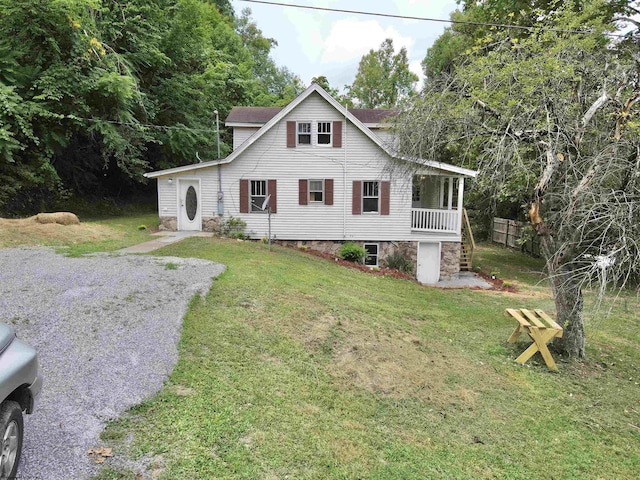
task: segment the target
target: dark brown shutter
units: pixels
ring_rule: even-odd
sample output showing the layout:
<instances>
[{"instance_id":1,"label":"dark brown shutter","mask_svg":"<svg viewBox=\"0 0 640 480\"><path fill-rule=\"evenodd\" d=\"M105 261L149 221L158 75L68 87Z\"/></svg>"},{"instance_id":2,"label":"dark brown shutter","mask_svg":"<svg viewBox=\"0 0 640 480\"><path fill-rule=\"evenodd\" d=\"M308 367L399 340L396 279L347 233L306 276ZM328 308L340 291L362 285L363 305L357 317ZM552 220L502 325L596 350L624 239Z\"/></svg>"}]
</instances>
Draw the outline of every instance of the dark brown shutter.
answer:
<instances>
[{"instance_id":1,"label":"dark brown shutter","mask_svg":"<svg viewBox=\"0 0 640 480\"><path fill-rule=\"evenodd\" d=\"M287 148L295 148L296 146L296 122L294 121L287 121L287 140L286 142Z\"/></svg>"},{"instance_id":2,"label":"dark brown shutter","mask_svg":"<svg viewBox=\"0 0 640 480\"><path fill-rule=\"evenodd\" d=\"M334 189L334 183L333 179L325 179L325 205L333 205Z\"/></svg>"},{"instance_id":3,"label":"dark brown shutter","mask_svg":"<svg viewBox=\"0 0 640 480\"><path fill-rule=\"evenodd\" d=\"M268 181L268 195L270 195L271 196L270 201L271 212L273 213L277 213L277 183L275 179L271 179L269 180Z\"/></svg>"},{"instance_id":4,"label":"dark brown shutter","mask_svg":"<svg viewBox=\"0 0 640 480\"><path fill-rule=\"evenodd\" d=\"M381 202L380 215L389 215L390 211L390 181L381 181Z\"/></svg>"},{"instance_id":5,"label":"dark brown shutter","mask_svg":"<svg viewBox=\"0 0 640 480\"><path fill-rule=\"evenodd\" d=\"M362 181L353 181L352 202L352 215L360 215L362 211Z\"/></svg>"},{"instance_id":6,"label":"dark brown shutter","mask_svg":"<svg viewBox=\"0 0 640 480\"><path fill-rule=\"evenodd\" d=\"M240 179L240 213L249 213L249 181L245 179Z\"/></svg>"},{"instance_id":7,"label":"dark brown shutter","mask_svg":"<svg viewBox=\"0 0 640 480\"><path fill-rule=\"evenodd\" d=\"M342 146L342 121L334 121L333 124L333 147L337 148L341 148Z\"/></svg>"},{"instance_id":8,"label":"dark brown shutter","mask_svg":"<svg viewBox=\"0 0 640 480\"><path fill-rule=\"evenodd\" d=\"M300 179L299 182L299 205L307 205L308 203L308 183L307 179Z\"/></svg>"}]
</instances>

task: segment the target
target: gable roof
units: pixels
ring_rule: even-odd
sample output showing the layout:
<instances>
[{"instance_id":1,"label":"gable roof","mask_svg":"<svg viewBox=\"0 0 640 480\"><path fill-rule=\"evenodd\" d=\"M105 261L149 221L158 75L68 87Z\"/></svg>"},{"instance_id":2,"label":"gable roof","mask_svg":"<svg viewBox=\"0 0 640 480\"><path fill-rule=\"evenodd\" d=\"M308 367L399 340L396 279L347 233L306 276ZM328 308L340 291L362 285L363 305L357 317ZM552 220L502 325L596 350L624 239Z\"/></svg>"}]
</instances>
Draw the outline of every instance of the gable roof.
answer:
<instances>
[{"instance_id":1,"label":"gable roof","mask_svg":"<svg viewBox=\"0 0 640 480\"><path fill-rule=\"evenodd\" d=\"M155 178L165 175L191 171L232 162L258 140L275 125L311 95L317 93L381 149L391 157L419 164L429 168L433 168L474 178L478 172L464 168L430 160L416 159L399 156L388 149L379 137L375 134L360 120L355 116L353 112L342 105L317 84L313 84L285 107L281 109L274 115L255 133L224 159L203 162L144 174L146 178ZM267 114L265 106L265 110L263 114Z\"/></svg>"},{"instance_id":2,"label":"gable roof","mask_svg":"<svg viewBox=\"0 0 640 480\"><path fill-rule=\"evenodd\" d=\"M281 111L284 107L252 107L234 106L225 121L226 126L261 126L267 122ZM391 109L356 109L352 108L347 110L360 121L368 126L380 124L386 119L396 115L399 111Z\"/></svg>"}]
</instances>

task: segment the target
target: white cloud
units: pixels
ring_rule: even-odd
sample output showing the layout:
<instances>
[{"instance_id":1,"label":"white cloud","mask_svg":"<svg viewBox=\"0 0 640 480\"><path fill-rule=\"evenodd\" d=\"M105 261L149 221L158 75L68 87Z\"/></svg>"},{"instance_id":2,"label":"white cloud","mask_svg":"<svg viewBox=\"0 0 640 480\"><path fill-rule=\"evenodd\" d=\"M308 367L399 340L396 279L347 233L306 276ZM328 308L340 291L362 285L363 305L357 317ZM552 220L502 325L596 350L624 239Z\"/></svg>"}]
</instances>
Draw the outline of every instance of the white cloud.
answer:
<instances>
[{"instance_id":1,"label":"white cloud","mask_svg":"<svg viewBox=\"0 0 640 480\"><path fill-rule=\"evenodd\" d=\"M338 20L333 26L324 43L324 50L320 59L321 63L344 62L359 58L373 49L378 49L383 41L387 38L391 38L397 51L403 47L409 48L413 45L414 41L411 37L403 36L392 26L384 28L375 20L362 21L354 20Z\"/></svg>"},{"instance_id":2,"label":"white cloud","mask_svg":"<svg viewBox=\"0 0 640 480\"><path fill-rule=\"evenodd\" d=\"M414 73L418 76L419 79L417 84L416 85L417 90L421 87L425 77L422 67L421 62L421 60L410 61L409 67L410 71Z\"/></svg>"}]
</instances>

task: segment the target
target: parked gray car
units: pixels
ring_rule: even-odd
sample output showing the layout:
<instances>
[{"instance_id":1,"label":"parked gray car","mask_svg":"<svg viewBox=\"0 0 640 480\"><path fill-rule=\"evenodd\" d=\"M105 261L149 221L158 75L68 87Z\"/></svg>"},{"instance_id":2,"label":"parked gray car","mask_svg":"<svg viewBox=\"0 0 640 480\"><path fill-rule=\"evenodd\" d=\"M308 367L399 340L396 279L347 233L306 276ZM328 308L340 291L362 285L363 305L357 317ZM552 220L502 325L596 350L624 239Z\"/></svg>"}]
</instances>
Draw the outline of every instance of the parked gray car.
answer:
<instances>
[{"instance_id":1,"label":"parked gray car","mask_svg":"<svg viewBox=\"0 0 640 480\"><path fill-rule=\"evenodd\" d=\"M23 411L29 414L34 411L36 398L41 390L42 378L39 368L39 361L37 352L30 346L17 339L14 329L9 325L0 323L0 480L15 478L20 459L23 440Z\"/></svg>"}]
</instances>

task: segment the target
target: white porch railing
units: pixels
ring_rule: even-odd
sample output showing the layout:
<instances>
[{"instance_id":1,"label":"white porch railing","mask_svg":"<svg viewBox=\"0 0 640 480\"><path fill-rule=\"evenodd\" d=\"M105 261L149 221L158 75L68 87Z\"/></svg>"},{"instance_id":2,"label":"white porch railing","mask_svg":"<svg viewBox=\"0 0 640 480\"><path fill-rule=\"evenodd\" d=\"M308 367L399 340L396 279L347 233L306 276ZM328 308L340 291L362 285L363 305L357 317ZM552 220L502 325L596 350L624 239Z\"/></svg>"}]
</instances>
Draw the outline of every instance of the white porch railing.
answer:
<instances>
[{"instance_id":1,"label":"white porch railing","mask_svg":"<svg viewBox=\"0 0 640 480\"><path fill-rule=\"evenodd\" d=\"M459 233L461 217L459 210L431 209L420 209L412 208L412 223L411 228L413 231L436 232Z\"/></svg>"}]
</instances>

